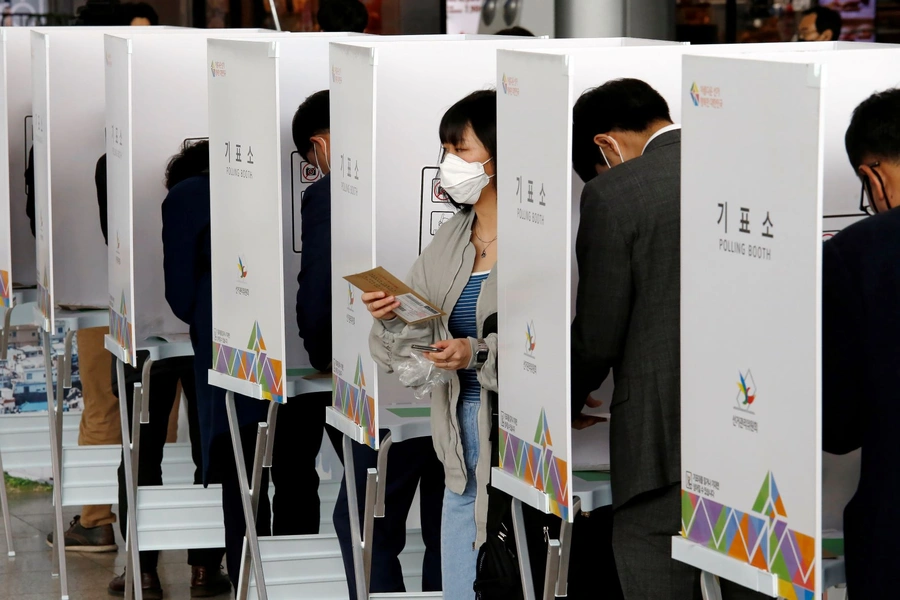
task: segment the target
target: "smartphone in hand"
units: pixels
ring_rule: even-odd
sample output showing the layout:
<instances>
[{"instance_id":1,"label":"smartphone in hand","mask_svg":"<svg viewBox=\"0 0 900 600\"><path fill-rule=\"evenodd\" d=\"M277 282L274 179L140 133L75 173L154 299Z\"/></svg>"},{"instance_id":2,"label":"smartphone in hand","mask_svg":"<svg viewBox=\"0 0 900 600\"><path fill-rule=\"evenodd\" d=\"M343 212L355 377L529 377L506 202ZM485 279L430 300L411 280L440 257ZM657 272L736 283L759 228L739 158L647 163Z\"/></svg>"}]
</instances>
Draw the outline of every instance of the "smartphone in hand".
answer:
<instances>
[{"instance_id":1,"label":"smartphone in hand","mask_svg":"<svg viewBox=\"0 0 900 600\"><path fill-rule=\"evenodd\" d=\"M422 352L429 353L434 353L441 352L443 349L432 346L425 345L413 344L412 349Z\"/></svg>"}]
</instances>

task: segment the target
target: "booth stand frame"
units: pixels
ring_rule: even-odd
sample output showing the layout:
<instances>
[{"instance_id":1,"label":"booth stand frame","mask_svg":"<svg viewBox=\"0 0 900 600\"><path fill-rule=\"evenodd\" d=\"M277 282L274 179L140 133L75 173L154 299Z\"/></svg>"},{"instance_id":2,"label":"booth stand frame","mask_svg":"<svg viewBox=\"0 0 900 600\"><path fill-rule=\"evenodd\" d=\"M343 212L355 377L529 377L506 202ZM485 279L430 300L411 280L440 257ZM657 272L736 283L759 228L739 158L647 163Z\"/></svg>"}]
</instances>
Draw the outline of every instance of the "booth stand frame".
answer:
<instances>
[{"instance_id":1,"label":"booth stand frame","mask_svg":"<svg viewBox=\"0 0 900 600\"><path fill-rule=\"evenodd\" d=\"M333 406L326 409L326 423L343 433L344 476L346 484L352 547L354 573L358 600L398 598L411 598L430 599L443 597L441 592L420 592L373 594L369 592L370 587L374 528L374 520L385 516L386 476L390 449L394 443L431 436L430 417L404 417L390 411L390 407L379 407L380 415L379 426L389 432L380 442L376 469L367 469L366 480L364 517L362 525L359 518L358 501L353 454L353 443L362 443L360 427Z\"/></svg>"},{"instance_id":2,"label":"booth stand frame","mask_svg":"<svg viewBox=\"0 0 900 600\"><path fill-rule=\"evenodd\" d=\"M81 311L55 310L55 323L62 323L66 332L65 339L65 350L62 357L57 357L57 381L56 390L54 395L51 350L51 338L53 326L35 306L34 311L34 321L40 330L45 367L45 376L47 384L47 410L51 445L50 449L53 484L53 500L55 516L53 532L54 548L51 574L60 579L60 596L62 600L68 600L68 581L66 567L65 544L60 542L64 537L65 531L62 510L62 435L64 390L71 388L71 369L72 341L77 330L108 326L108 311L95 309Z\"/></svg>"},{"instance_id":3,"label":"booth stand frame","mask_svg":"<svg viewBox=\"0 0 900 600\"><path fill-rule=\"evenodd\" d=\"M511 496L513 531L515 538L523 591L525 600L537 600L532 577L530 558L526 541L523 508L525 503L546 514L551 514L548 503L539 501L546 495L495 466L492 470L491 486ZM558 540L547 538L547 560L545 570L544 586L540 598L547 600L567 596L568 576L573 528L573 524L563 518ZM607 477L601 477L601 481L590 481L579 477L577 470L572 477L573 493L573 517L583 512L588 513L612 504L611 485Z\"/></svg>"},{"instance_id":4,"label":"booth stand frame","mask_svg":"<svg viewBox=\"0 0 900 600\"><path fill-rule=\"evenodd\" d=\"M24 289L14 290L10 308L6 307L3 312L3 328L0 334L0 360L7 360L8 354L8 345L12 314L18 306L36 301L36 288L26 288ZM15 557L15 553L6 484L4 480L0 486L0 509L5 527L8 557ZM0 453L0 473L5 473L2 458L2 453Z\"/></svg>"},{"instance_id":5,"label":"booth stand frame","mask_svg":"<svg viewBox=\"0 0 900 600\"><path fill-rule=\"evenodd\" d=\"M241 496L242 508L247 526L242 550L241 569L236 597L240 600L247 600L250 591L252 567L255 584L255 592L259 600L267 600L268 596L258 535L256 531L256 524L263 468L271 468L279 402L258 399L269 402L266 422L258 424L252 472L248 473L244 459L243 444L241 438L234 397L235 391L228 388L231 378L211 369L209 375L210 384L226 390L226 411ZM330 379L289 375L286 379L286 399L331 389ZM315 371L309 370L310 376Z\"/></svg>"},{"instance_id":6,"label":"booth stand frame","mask_svg":"<svg viewBox=\"0 0 900 600\"><path fill-rule=\"evenodd\" d=\"M141 382L135 384L132 417L130 425L128 419L127 389L124 370L126 352L121 347L111 336L107 335L105 339L105 346L115 357L124 468L126 484L126 496L128 501L126 537L125 541L126 551L126 580L125 597L129 600L133 599L142 600L143 596L139 578L134 577L134 573L140 573L139 544L137 529L137 496L138 489L137 474L139 462L141 425L149 423L149 395L151 383L151 370L154 362L171 358L193 356L193 349L189 342L168 342L164 340L149 340L137 348L137 352L149 352L142 368Z\"/></svg>"}]
</instances>

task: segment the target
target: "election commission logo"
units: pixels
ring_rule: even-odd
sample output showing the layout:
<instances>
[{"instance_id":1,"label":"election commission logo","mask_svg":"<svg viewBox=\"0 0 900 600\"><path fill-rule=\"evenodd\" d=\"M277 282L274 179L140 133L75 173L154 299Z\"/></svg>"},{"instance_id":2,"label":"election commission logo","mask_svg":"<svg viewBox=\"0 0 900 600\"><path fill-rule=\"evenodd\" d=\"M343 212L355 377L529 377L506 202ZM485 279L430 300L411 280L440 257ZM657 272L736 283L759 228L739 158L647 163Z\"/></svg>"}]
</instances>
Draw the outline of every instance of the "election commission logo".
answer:
<instances>
[{"instance_id":1,"label":"election commission logo","mask_svg":"<svg viewBox=\"0 0 900 600\"><path fill-rule=\"evenodd\" d=\"M525 356L533 359L536 346L536 336L534 323L533 320L526 324L526 343Z\"/></svg>"},{"instance_id":2,"label":"election commission logo","mask_svg":"<svg viewBox=\"0 0 900 600\"><path fill-rule=\"evenodd\" d=\"M248 275L248 271L243 257L238 256L238 261L237 265L239 270L239 277L241 280L245 279Z\"/></svg>"},{"instance_id":3,"label":"election commission logo","mask_svg":"<svg viewBox=\"0 0 900 600\"><path fill-rule=\"evenodd\" d=\"M756 398L756 385L751 371L748 368L746 375L739 371L739 381L737 382L738 392L736 399L736 409L752 414L751 407Z\"/></svg>"}]
</instances>

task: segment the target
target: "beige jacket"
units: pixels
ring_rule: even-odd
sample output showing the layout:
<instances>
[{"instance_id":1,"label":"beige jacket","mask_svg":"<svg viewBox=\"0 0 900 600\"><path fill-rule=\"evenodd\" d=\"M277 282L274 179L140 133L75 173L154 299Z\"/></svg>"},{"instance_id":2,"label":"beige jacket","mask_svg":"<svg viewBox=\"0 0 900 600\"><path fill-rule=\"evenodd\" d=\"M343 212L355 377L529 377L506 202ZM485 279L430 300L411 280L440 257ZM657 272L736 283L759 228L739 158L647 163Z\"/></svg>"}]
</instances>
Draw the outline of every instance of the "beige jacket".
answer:
<instances>
[{"instance_id":1,"label":"beige jacket","mask_svg":"<svg viewBox=\"0 0 900 600\"><path fill-rule=\"evenodd\" d=\"M390 321L375 321L370 337L370 350L375 361L390 373L399 364L408 358L413 344L427 345L439 340L452 339L448 327L448 319L472 273L476 250L470 240L475 214L471 209L459 213L443 225L415 263L407 279L408 285L445 312L445 316L419 325L408 325L396 318ZM455 371L448 385L437 387L432 393L431 430L435 450L445 469L445 484L453 492L461 494L466 486L467 478L457 413L460 387ZM486 540L487 488L490 478L491 447L490 442L491 415L488 391L498 392L497 359L498 337L493 333L485 338L489 351L488 359L476 374L481 385L481 407L478 414L479 438L479 457L476 469L477 492L475 511L477 530L476 549ZM476 309L478 336L483 337L483 325L488 316L497 312L497 269L496 265L482 286ZM477 340L471 337L472 359L469 368L474 367Z\"/></svg>"}]
</instances>

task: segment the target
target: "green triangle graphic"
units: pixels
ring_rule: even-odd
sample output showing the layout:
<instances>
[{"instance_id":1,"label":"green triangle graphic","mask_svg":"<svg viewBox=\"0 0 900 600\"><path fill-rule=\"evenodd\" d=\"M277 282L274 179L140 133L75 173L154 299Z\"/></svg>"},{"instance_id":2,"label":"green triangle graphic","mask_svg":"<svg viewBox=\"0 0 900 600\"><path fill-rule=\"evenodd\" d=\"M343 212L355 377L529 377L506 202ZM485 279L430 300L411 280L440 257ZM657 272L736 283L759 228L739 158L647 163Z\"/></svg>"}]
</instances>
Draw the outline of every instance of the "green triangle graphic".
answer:
<instances>
[{"instance_id":1,"label":"green triangle graphic","mask_svg":"<svg viewBox=\"0 0 900 600\"><path fill-rule=\"evenodd\" d=\"M768 503L770 484L770 474L767 473L752 510L757 513L765 513L766 504Z\"/></svg>"},{"instance_id":2,"label":"green triangle graphic","mask_svg":"<svg viewBox=\"0 0 900 600\"><path fill-rule=\"evenodd\" d=\"M537 426L534 440L536 444L542 444L542 439L544 428L543 426L545 422L545 412L542 407L541 414Z\"/></svg>"}]
</instances>

